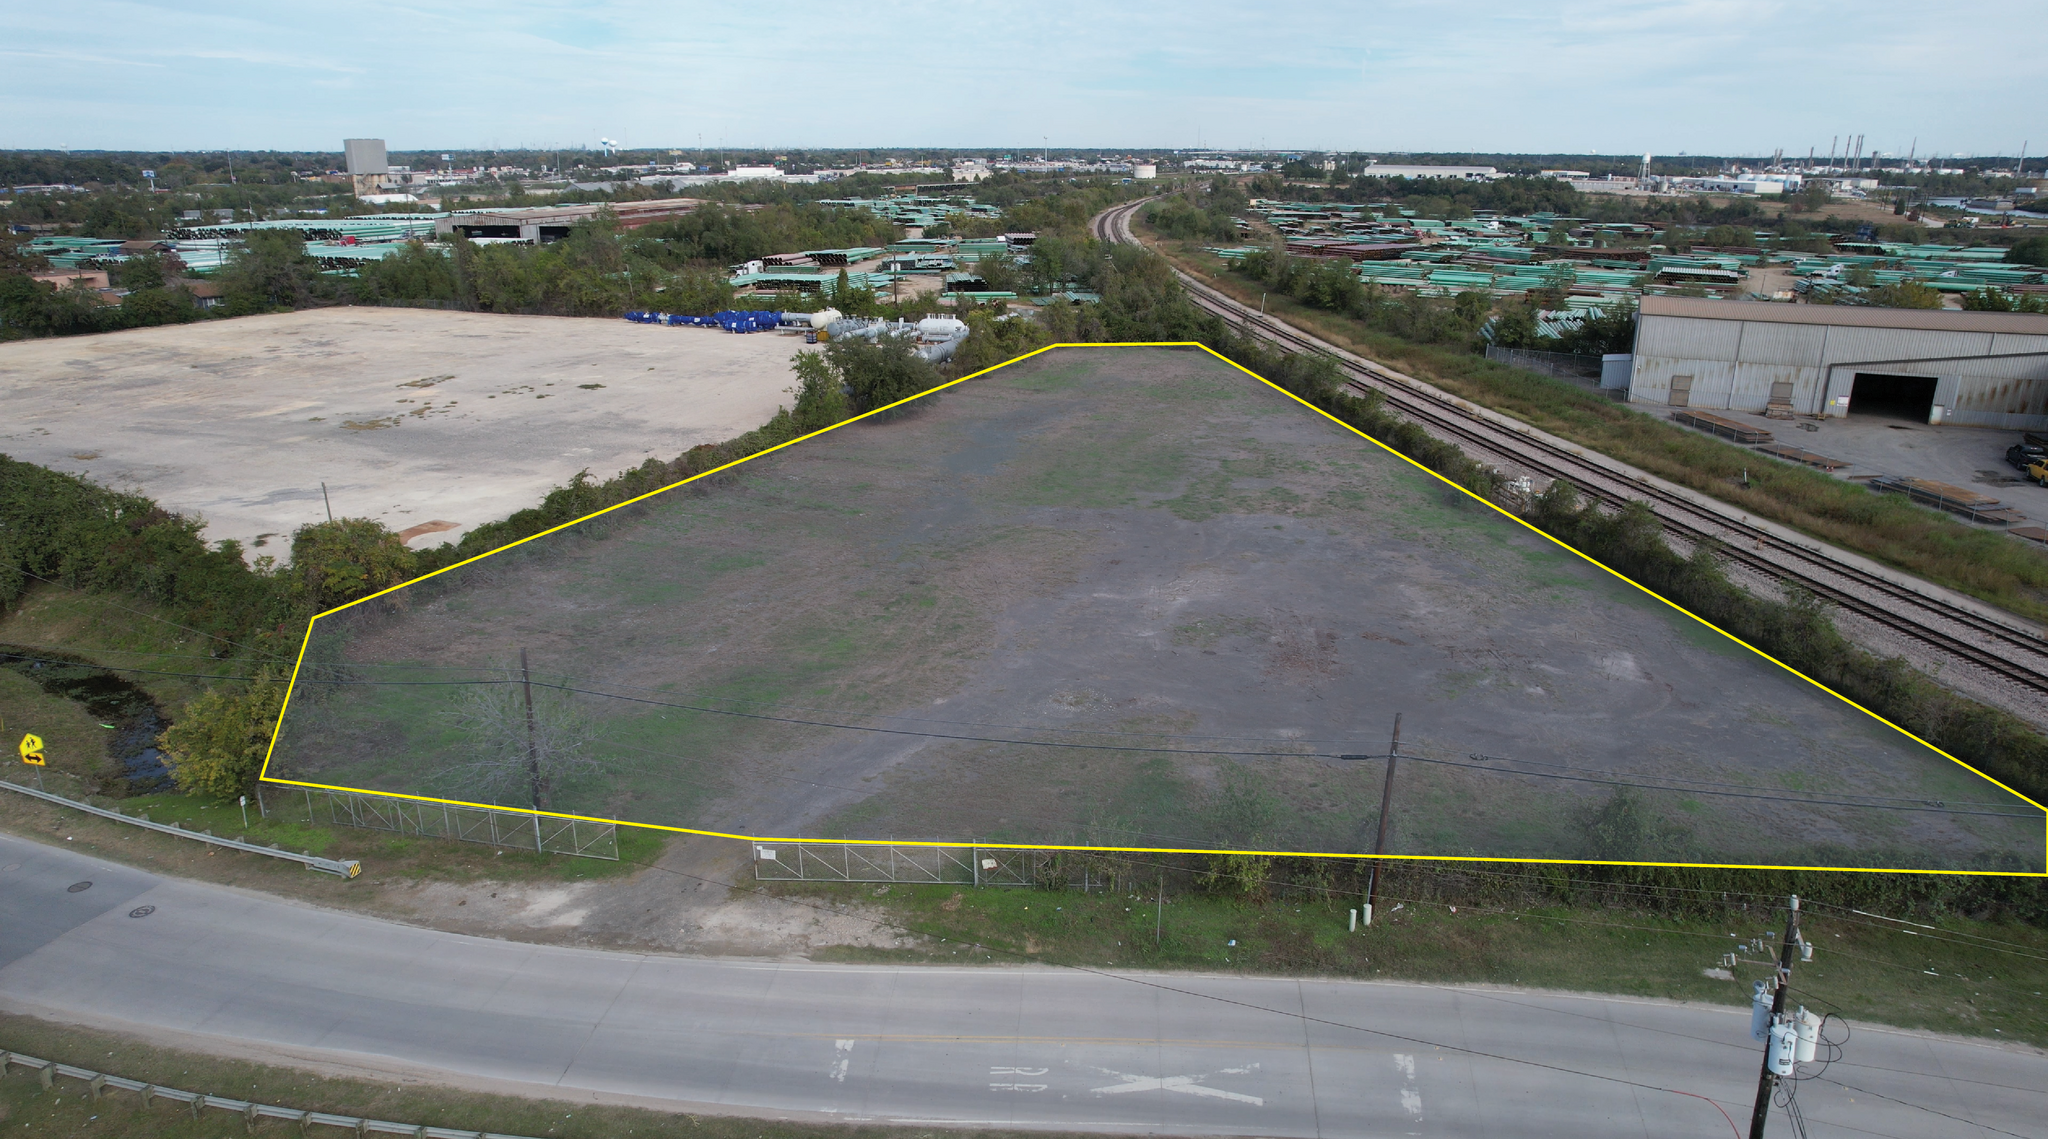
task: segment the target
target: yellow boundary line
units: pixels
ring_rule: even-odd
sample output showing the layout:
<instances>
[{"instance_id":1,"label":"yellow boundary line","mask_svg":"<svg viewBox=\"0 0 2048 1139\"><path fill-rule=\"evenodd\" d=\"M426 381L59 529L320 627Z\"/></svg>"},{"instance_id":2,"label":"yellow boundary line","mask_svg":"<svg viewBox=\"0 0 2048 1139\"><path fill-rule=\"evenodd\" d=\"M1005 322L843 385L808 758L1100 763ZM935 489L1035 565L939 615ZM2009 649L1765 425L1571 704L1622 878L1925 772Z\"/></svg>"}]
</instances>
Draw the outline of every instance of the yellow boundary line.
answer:
<instances>
[{"instance_id":1,"label":"yellow boundary line","mask_svg":"<svg viewBox=\"0 0 2048 1139\"><path fill-rule=\"evenodd\" d=\"M769 837L515 808L269 777L268 770L316 622L321 619L710 476L1059 348L1192 348L1200 350L1349 431L1405 463L1687 617L2044 812L2044 842L2048 842L2048 809L1936 746L1479 495L1199 342L1055 343L827 427L774 446L318 614L310 619L258 778L265 783L481 809L508 809L550 818L611 824L667 832L763 843L807 843L837 845L876 845L875 840ZM1429 855L1380 855L1387 860L1630 866L1673 868L1931 874L2048 878L2048 865L2038 872L1775 865ZM890 843L898 846L1041 850L1112 853L1201 854L1372 859L1374 855L1351 853L1070 845L1056 844L918 841Z\"/></svg>"}]
</instances>

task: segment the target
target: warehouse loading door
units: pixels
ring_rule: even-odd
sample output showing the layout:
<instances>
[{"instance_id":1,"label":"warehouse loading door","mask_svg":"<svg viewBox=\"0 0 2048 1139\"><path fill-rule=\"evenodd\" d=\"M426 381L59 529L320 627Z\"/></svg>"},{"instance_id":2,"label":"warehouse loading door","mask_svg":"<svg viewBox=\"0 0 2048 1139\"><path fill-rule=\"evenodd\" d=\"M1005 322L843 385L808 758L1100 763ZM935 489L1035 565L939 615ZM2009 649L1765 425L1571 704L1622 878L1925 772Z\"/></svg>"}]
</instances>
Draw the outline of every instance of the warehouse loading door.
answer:
<instances>
[{"instance_id":1,"label":"warehouse loading door","mask_svg":"<svg viewBox=\"0 0 2048 1139\"><path fill-rule=\"evenodd\" d=\"M1935 377L1869 373L1855 373L1848 411L1850 415L1860 415L1909 421L1924 424L1929 422L1937 381Z\"/></svg>"}]
</instances>

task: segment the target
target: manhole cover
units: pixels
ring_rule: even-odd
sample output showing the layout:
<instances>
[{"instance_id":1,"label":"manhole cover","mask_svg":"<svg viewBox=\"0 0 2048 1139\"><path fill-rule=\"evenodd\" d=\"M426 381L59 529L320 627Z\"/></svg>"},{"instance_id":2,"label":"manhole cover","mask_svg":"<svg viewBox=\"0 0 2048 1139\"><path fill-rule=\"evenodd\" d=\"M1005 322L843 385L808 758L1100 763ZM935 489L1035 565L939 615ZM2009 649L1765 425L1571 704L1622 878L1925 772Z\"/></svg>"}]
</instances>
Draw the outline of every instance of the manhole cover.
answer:
<instances>
[{"instance_id":1,"label":"manhole cover","mask_svg":"<svg viewBox=\"0 0 2048 1139\"><path fill-rule=\"evenodd\" d=\"M130 910L128 916L132 918L141 918L146 917L153 913L155 908L153 905L144 905Z\"/></svg>"},{"instance_id":2,"label":"manhole cover","mask_svg":"<svg viewBox=\"0 0 2048 1139\"><path fill-rule=\"evenodd\" d=\"M78 893L88 889L94 884L90 881L82 881L73 884L67 888L67 892L72 893Z\"/></svg>"}]
</instances>

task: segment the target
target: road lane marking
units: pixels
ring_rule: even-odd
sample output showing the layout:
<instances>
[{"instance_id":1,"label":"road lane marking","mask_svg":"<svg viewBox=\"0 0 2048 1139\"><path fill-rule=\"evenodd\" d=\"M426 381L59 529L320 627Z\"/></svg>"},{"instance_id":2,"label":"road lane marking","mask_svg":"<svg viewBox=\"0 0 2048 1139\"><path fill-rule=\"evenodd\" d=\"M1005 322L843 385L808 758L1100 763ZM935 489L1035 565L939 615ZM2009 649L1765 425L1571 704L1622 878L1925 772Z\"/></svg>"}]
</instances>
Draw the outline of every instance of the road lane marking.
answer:
<instances>
[{"instance_id":1,"label":"road lane marking","mask_svg":"<svg viewBox=\"0 0 2048 1139\"><path fill-rule=\"evenodd\" d=\"M835 1046L836 1060L828 1074L833 1081L843 1083L850 1068L852 1050L856 1043L856 1039L836 1039Z\"/></svg>"},{"instance_id":2,"label":"road lane marking","mask_svg":"<svg viewBox=\"0 0 2048 1139\"><path fill-rule=\"evenodd\" d=\"M1416 1078L1416 1066L1413 1054L1396 1054L1392 1055L1396 1069L1401 1072L1404 1081L1399 1093L1401 1105L1413 1121L1420 1122L1423 1113L1421 1096L1415 1084Z\"/></svg>"},{"instance_id":3,"label":"road lane marking","mask_svg":"<svg viewBox=\"0 0 2048 1139\"><path fill-rule=\"evenodd\" d=\"M1091 1089L1095 1094L1121 1094L1156 1090L1214 1098L1263 1106L1264 1100L1260 1097L1205 1086L1199 1081L1221 1074L1242 1075L1256 1070L1259 1066L1255 1064L1247 1067L1223 1069L1213 1073L1162 1077L1154 1077L1096 1068L1106 1074L1114 1076L1122 1082L1115 1085Z\"/></svg>"}]
</instances>

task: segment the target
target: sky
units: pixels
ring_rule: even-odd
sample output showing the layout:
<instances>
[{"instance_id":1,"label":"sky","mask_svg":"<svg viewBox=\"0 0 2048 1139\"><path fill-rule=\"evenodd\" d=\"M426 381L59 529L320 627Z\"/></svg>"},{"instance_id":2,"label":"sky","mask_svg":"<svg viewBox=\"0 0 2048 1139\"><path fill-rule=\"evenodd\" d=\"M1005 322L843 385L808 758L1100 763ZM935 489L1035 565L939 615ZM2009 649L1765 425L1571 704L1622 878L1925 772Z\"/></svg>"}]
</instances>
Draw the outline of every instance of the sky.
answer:
<instances>
[{"instance_id":1,"label":"sky","mask_svg":"<svg viewBox=\"0 0 2048 1139\"><path fill-rule=\"evenodd\" d=\"M1972 6L1917 0L1355 0L1351 3L1025 0L681 2L528 0L364 0L319 4L206 0L0 0L0 148L339 150L342 137L384 137L393 150L595 146L602 137L634 147L885 147L1172 149L1193 147L1368 151L1749 155L1827 153L1831 137L1858 133L1883 154L2039 154L2048 150L2048 0Z\"/></svg>"}]
</instances>

